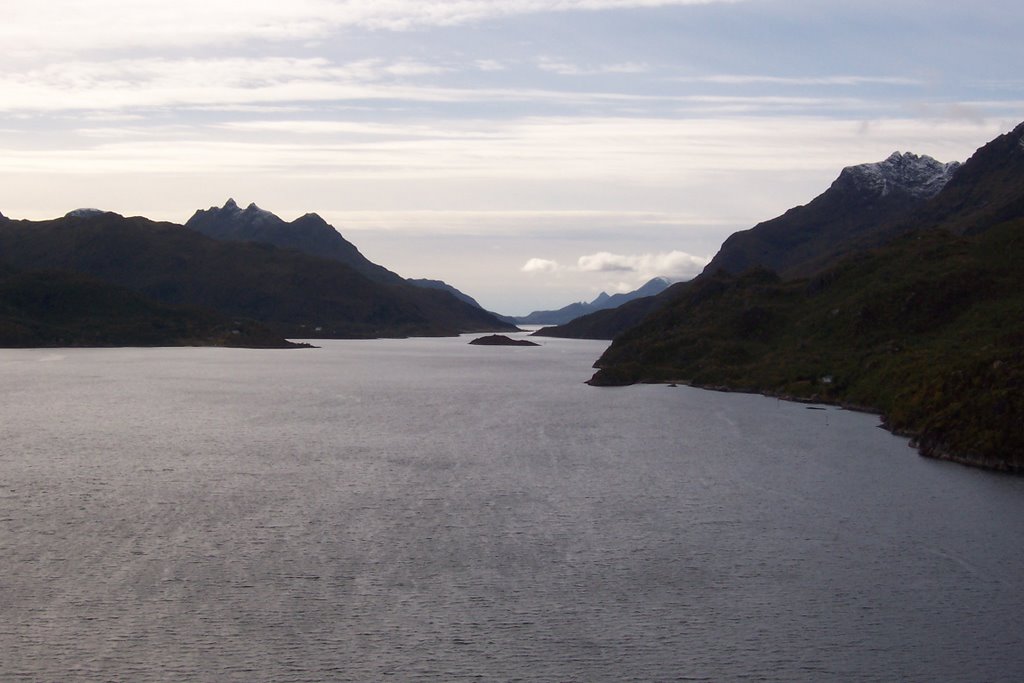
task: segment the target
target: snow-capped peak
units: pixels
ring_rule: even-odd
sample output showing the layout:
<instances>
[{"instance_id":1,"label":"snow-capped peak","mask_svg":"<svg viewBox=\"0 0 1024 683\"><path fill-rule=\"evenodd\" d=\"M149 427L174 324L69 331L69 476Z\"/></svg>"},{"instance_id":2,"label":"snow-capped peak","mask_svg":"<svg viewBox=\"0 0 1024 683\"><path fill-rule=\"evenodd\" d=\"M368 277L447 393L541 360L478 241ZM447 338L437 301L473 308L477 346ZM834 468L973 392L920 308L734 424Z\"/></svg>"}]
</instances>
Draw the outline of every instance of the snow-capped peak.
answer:
<instances>
[{"instance_id":1,"label":"snow-capped peak","mask_svg":"<svg viewBox=\"0 0 1024 683\"><path fill-rule=\"evenodd\" d=\"M897 151L881 162L864 164L845 168L840 176L854 181L860 188L881 196L885 196L895 191L899 191L924 199L933 197L946 185L961 164L957 162L942 163L929 156L910 153L902 153Z\"/></svg>"},{"instance_id":2,"label":"snow-capped peak","mask_svg":"<svg viewBox=\"0 0 1024 683\"><path fill-rule=\"evenodd\" d=\"M281 220L277 215L260 208L254 203L250 203L240 215L243 219L252 224L259 224L269 222L276 222Z\"/></svg>"},{"instance_id":3,"label":"snow-capped peak","mask_svg":"<svg viewBox=\"0 0 1024 683\"><path fill-rule=\"evenodd\" d=\"M97 216L105 214L106 212L102 210L94 208L78 208L67 213L64 217L70 218L74 217L79 218L85 218Z\"/></svg>"},{"instance_id":4,"label":"snow-capped peak","mask_svg":"<svg viewBox=\"0 0 1024 683\"><path fill-rule=\"evenodd\" d=\"M237 203L233 198L229 198L221 208L211 207L210 212L213 215L219 215L244 224L259 224L281 220L278 216L257 206L255 203L251 203L243 210L239 207Z\"/></svg>"}]
</instances>

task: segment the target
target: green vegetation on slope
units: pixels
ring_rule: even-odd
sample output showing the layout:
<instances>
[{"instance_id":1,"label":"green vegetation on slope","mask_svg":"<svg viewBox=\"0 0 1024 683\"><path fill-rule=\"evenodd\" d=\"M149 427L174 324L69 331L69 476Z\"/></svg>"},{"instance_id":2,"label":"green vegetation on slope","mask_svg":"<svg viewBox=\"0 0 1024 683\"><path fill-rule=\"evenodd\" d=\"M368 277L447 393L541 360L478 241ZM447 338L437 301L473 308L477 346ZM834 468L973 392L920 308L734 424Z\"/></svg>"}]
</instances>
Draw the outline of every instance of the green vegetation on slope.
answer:
<instances>
[{"instance_id":1,"label":"green vegetation on slope","mask_svg":"<svg viewBox=\"0 0 1024 683\"><path fill-rule=\"evenodd\" d=\"M737 276L722 273L694 281L675 296L674 301L616 340L595 366L601 369L590 382L600 385L671 381L857 406L882 413L889 429L912 436L924 454L997 469L1024 471L1024 267L1024 220L1000 224L981 234L961 238L939 230L920 230L882 249L858 255L808 280L783 281L764 269Z\"/></svg>"},{"instance_id":2,"label":"green vegetation on slope","mask_svg":"<svg viewBox=\"0 0 1024 683\"><path fill-rule=\"evenodd\" d=\"M32 272L20 274L0 273L0 347L11 347L200 346L219 346L257 348L289 348L298 346L274 334L264 326L251 321L233 320L212 312L161 305L124 288L109 285L85 276L58 272Z\"/></svg>"}]
</instances>

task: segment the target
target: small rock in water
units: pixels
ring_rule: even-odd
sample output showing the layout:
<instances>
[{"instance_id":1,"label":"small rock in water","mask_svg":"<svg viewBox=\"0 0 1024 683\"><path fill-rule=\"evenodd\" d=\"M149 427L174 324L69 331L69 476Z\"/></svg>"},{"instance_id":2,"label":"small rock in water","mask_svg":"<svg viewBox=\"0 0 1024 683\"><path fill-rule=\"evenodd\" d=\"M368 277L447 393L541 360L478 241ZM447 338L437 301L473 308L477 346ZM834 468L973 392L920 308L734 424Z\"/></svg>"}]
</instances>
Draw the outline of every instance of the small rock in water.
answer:
<instances>
[{"instance_id":1,"label":"small rock in water","mask_svg":"<svg viewBox=\"0 0 1024 683\"><path fill-rule=\"evenodd\" d=\"M519 339L513 339L503 335L496 334L477 338L469 342L470 344L477 345L512 346L540 346L539 344L527 340Z\"/></svg>"}]
</instances>

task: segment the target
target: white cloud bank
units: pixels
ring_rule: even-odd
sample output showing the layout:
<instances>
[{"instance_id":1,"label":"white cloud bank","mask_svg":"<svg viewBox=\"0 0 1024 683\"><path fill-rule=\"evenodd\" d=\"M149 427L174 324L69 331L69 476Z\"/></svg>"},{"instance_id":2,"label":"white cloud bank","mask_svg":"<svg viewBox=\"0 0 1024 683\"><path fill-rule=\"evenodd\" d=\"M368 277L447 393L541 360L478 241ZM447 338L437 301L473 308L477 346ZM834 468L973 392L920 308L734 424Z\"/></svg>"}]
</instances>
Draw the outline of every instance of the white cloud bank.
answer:
<instances>
[{"instance_id":1,"label":"white cloud bank","mask_svg":"<svg viewBox=\"0 0 1024 683\"><path fill-rule=\"evenodd\" d=\"M673 279L681 279L695 276L707 265L709 259L674 250L666 253L631 255L625 255L603 252L582 256L578 259L577 268L583 272L629 272L637 274L644 278L663 276Z\"/></svg>"},{"instance_id":2,"label":"white cloud bank","mask_svg":"<svg viewBox=\"0 0 1024 683\"><path fill-rule=\"evenodd\" d=\"M538 258L532 258L521 268L522 272L550 274L562 272L587 273L615 273L618 277L631 273L636 281L644 281L660 276L675 280L690 279L700 273L710 260L708 258L696 256L680 251L674 250L670 252L627 255L602 252L581 256L574 266L564 266L553 260Z\"/></svg>"},{"instance_id":3,"label":"white cloud bank","mask_svg":"<svg viewBox=\"0 0 1024 683\"><path fill-rule=\"evenodd\" d=\"M547 259L535 258L531 258L521 269L522 272L529 273L552 273L556 272L560 269L560 265L555 261Z\"/></svg>"}]
</instances>

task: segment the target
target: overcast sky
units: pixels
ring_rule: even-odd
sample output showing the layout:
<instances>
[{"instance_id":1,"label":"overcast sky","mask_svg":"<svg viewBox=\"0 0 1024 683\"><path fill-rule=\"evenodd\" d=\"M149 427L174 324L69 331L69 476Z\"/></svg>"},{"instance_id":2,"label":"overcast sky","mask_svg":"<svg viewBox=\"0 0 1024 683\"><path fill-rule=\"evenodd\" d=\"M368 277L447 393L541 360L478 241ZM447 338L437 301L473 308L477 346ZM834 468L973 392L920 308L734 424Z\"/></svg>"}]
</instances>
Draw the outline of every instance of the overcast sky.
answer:
<instances>
[{"instance_id":1,"label":"overcast sky","mask_svg":"<svg viewBox=\"0 0 1024 683\"><path fill-rule=\"evenodd\" d=\"M11 218L51 218L82 206L184 223L194 211L234 199L243 206L252 202L287 219L317 211L373 260L408 277L443 278L498 312L517 314L635 288L654 275L694 276L730 233L770 218L823 192L845 165L882 160L897 149L958 161L1024 119L1024 6L1017 0L850 0L288 0L3 0L0 18L0 212Z\"/></svg>"}]
</instances>

